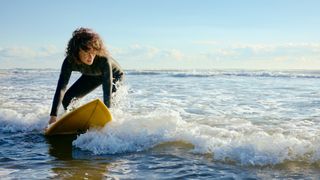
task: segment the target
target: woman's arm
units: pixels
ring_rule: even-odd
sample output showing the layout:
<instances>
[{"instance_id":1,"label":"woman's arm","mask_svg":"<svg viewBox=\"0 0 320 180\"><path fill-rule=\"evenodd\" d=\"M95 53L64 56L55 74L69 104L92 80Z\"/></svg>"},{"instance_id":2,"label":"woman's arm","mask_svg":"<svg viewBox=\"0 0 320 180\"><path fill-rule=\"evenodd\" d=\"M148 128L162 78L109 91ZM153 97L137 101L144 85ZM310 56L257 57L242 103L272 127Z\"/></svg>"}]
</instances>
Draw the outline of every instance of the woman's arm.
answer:
<instances>
[{"instance_id":1,"label":"woman's arm","mask_svg":"<svg viewBox=\"0 0 320 180\"><path fill-rule=\"evenodd\" d=\"M50 116L57 116L57 112L60 105L63 97L72 72L71 65L67 58L66 57L62 65L58 82L53 100Z\"/></svg>"},{"instance_id":2,"label":"woman's arm","mask_svg":"<svg viewBox=\"0 0 320 180\"><path fill-rule=\"evenodd\" d=\"M112 70L112 66L109 60L107 58L102 65L103 79L102 85L103 87L104 105L105 104L109 109L111 105L112 84L112 78L113 80Z\"/></svg>"}]
</instances>

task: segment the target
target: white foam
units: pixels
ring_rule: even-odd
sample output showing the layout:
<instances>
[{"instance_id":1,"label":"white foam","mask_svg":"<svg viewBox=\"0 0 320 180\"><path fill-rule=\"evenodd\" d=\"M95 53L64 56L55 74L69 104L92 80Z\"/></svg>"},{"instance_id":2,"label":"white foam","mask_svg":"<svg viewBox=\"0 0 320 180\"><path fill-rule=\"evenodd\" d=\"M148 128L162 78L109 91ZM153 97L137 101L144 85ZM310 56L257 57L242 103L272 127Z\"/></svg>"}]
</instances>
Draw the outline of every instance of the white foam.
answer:
<instances>
[{"instance_id":1,"label":"white foam","mask_svg":"<svg viewBox=\"0 0 320 180\"><path fill-rule=\"evenodd\" d=\"M86 133L79 136L73 143L75 146L85 150L89 150L96 154L102 154L106 153L111 154L127 152L135 152L144 150L152 147L157 144L165 141L169 141L179 122L175 119L177 119L177 114L173 112L167 111L166 112L160 111L156 111L145 115L137 115L133 116L127 115L120 117L114 114L114 120L110 123L101 131L90 131Z\"/></svg>"},{"instance_id":2,"label":"white foam","mask_svg":"<svg viewBox=\"0 0 320 180\"><path fill-rule=\"evenodd\" d=\"M35 108L36 110L32 112L25 113L21 113L15 110L9 109L0 109L0 122L1 126L0 129L5 132L17 132L21 131L23 132L38 131L42 131L46 125L48 121L48 116L47 114L48 110L44 108L40 107L39 108Z\"/></svg>"},{"instance_id":3,"label":"white foam","mask_svg":"<svg viewBox=\"0 0 320 180\"><path fill-rule=\"evenodd\" d=\"M83 150L87 150L91 151L95 154L112 154L143 151L151 148L160 143L174 141L182 141L194 144L193 152L204 154L211 153L214 159L224 161L231 161L245 165L259 165L278 164L287 161L297 161L316 162L320 160L320 153L319 149L320 141L318 134L311 133L307 136L314 137L310 139L301 138L299 134L290 134L284 129L278 127L278 130L272 133L267 132L268 129L251 124L249 121L239 121L239 124L229 128L227 127L220 128L197 124L183 121L179 113L171 110L157 109L152 112L146 113L145 116L128 114L117 115L114 120L101 131L97 131L93 130L79 136L73 143L73 145ZM305 131L301 132L305 134Z\"/></svg>"}]
</instances>

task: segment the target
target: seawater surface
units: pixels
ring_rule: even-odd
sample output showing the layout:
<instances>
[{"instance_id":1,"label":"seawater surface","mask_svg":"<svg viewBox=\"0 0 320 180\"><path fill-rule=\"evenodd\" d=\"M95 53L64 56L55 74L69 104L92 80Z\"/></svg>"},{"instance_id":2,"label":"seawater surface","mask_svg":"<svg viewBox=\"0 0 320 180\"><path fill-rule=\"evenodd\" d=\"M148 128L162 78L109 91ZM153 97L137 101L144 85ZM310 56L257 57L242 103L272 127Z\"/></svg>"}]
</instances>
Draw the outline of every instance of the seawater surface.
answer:
<instances>
[{"instance_id":1,"label":"seawater surface","mask_svg":"<svg viewBox=\"0 0 320 180\"><path fill-rule=\"evenodd\" d=\"M226 179L320 179L320 71L245 71L235 70L181 71L143 71L131 70L126 72L126 81L113 98L113 106L111 110L114 120L99 131L92 130L77 136L64 136L44 137L43 130L47 124L52 100L59 74L59 70L43 69L10 69L0 71L0 179L7 179L66 179L70 178L111 179ZM97 97L102 98L101 86L71 106L79 106ZM81 75L73 73L69 86ZM64 112L60 108L59 115Z\"/></svg>"}]
</instances>

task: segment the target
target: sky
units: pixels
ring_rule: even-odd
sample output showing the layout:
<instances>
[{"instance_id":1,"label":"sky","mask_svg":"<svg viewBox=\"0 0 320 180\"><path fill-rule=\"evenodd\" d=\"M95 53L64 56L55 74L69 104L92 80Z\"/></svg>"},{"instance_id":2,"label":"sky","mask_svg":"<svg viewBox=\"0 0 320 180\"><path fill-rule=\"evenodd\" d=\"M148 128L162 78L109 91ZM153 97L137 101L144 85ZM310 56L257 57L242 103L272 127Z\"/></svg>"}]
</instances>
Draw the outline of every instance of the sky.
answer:
<instances>
[{"instance_id":1,"label":"sky","mask_svg":"<svg viewBox=\"0 0 320 180\"><path fill-rule=\"evenodd\" d=\"M305 69L320 70L320 0L176 0L90 0L58 0L54 1L46 0L0 0L0 69L15 68L48 68L59 69L64 58L66 45L74 30L80 27L90 28L99 33L103 39L108 50L124 69L145 69L149 70L168 69L276 69Z\"/></svg>"}]
</instances>

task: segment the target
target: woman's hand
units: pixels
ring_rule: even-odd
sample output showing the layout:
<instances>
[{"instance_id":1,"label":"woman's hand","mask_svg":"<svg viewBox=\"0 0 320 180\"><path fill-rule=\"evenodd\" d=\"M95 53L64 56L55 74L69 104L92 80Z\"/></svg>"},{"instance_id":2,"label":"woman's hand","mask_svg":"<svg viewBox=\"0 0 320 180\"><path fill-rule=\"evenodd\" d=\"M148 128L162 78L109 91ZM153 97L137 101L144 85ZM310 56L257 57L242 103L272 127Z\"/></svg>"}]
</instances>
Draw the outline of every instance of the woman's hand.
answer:
<instances>
[{"instance_id":1,"label":"woman's hand","mask_svg":"<svg viewBox=\"0 0 320 180\"><path fill-rule=\"evenodd\" d=\"M49 125L57 121L57 116L50 116L49 122L48 123Z\"/></svg>"}]
</instances>

